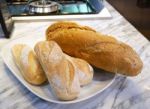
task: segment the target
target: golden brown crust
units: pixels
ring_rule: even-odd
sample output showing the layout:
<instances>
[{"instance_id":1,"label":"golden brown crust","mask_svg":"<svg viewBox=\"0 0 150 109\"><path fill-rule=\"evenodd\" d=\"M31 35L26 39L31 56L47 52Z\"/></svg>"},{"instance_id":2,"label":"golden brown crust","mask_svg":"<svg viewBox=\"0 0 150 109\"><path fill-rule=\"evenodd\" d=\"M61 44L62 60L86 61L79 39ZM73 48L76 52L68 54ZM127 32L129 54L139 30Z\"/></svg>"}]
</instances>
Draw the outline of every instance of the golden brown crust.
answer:
<instances>
[{"instance_id":1,"label":"golden brown crust","mask_svg":"<svg viewBox=\"0 0 150 109\"><path fill-rule=\"evenodd\" d=\"M69 29L65 28L62 28L56 31L54 30L46 33L47 37L46 35L47 40L53 40L57 42L61 47L63 51L70 55L84 59L91 64L97 67L105 70L111 72L118 73L129 76L134 76L141 72L141 71L143 64L140 58L134 50L129 46L128 45L118 41L114 38L109 36L100 34L96 32L88 30L77 28L73 28ZM57 26L58 22L53 25ZM51 26L47 29L49 29L54 26ZM65 25L67 25L67 22L65 22Z\"/></svg>"},{"instance_id":2,"label":"golden brown crust","mask_svg":"<svg viewBox=\"0 0 150 109\"><path fill-rule=\"evenodd\" d=\"M70 29L74 29L87 30L95 32L97 32L91 28L87 26L81 26L73 22L58 22L51 25L51 26L47 28L46 33L47 34L49 34L51 32L55 32L59 31L63 29L68 29L66 30Z\"/></svg>"}]
</instances>

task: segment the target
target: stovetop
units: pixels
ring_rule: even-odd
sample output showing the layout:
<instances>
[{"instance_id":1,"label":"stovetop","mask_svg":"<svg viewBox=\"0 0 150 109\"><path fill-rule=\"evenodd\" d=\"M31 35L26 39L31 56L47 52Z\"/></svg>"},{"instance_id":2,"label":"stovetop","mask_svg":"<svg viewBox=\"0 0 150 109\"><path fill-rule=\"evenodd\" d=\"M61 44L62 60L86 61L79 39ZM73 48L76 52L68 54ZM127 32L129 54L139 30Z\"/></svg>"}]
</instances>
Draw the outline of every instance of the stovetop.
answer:
<instances>
[{"instance_id":1,"label":"stovetop","mask_svg":"<svg viewBox=\"0 0 150 109\"><path fill-rule=\"evenodd\" d=\"M29 2L9 2L8 5L8 9L11 15L14 16L41 16L45 15L43 16L58 15L72 15L89 14L96 14L100 12L104 7L101 1L102 0L50 0L58 3L60 4L60 5L58 10L54 12L40 13L30 11L30 9Z\"/></svg>"}]
</instances>

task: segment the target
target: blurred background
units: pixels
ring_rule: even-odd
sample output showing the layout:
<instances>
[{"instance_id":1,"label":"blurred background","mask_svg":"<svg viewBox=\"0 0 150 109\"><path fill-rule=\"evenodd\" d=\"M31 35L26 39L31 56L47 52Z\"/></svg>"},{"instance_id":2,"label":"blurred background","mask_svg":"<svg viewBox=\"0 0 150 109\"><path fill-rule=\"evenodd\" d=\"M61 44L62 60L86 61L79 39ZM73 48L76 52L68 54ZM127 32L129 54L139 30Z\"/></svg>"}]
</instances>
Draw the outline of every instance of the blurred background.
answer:
<instances>
[{"instance_id":1,"label":"blurred background","mask_svg":"<svg viewBox=\"0 0 150 109\"><path fill-rule=\"evenodd\" d=\"M0 37L3 36L3 32L4 34L5 32L5 37L9 37L9 31L11 31L13 23L12 19L10 18L14 17L18 17L17 19L22 17L25 18L26 16L31 18L34 16L40 16L59 15L84 15L88 16L90 14L94 14L98 17L102 17L98 15L105 8L106 11L107 9L103 5L102 1L105 1L103 0L0 0L0 26ZM132 24L138 30L148 39L150 40L150 0L105 0L108 2ZM51 3L50 1L59 3L60 5L61 3L61 8L59 8L59 5L55 3ZM109 17L109 15L105 14L105 18ZM46 7L42 7L43 9L41 10L41 5ZM1 26L3 27L4 31L2 31ZM42 10L45 10L45 12L43 11Z\"/></svg>"},{"instance_id":2,"label":"blurred background","mask_svg":"<svg viewBox=\"0 0 150 109\"><path fill-rule=\"evenodd\" d=\"M150 40L150 0L106 0L116 9L131 23L146 37Z\"/></svg>"}]
</instances>

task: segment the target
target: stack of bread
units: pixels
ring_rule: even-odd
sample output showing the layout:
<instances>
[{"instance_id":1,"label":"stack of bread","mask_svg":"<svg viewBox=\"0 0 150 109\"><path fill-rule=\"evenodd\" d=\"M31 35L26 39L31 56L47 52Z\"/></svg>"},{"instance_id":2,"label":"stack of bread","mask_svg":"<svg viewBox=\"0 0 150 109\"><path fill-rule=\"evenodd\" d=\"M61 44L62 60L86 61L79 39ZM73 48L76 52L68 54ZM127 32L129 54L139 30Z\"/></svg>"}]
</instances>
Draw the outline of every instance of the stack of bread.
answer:
<instances>
[{"instance_id":1,"label":"stack of bread","mask_svg":"<svg viewBox=\"0 0 150 109\"><path fill-rule=\"evenodd\" d=\"M56 42L52 41L40 41L42 42L38 42L35 46L34 51L28 45L22 44L17 44L13 46L12 51L16 64L20 70L25 80L32 84L36 85L40 85L46 81L48 78L50 85L53 90L54 94L61 100L70 100L74 99L79 96L80 91L80 87L88 84L92 81L93 75L93 69L87 62L83 60L78 58L74 58L63 53L61 49Z\"/></svg>"},{"instance_id":2,"label":"stack of bread","mask_svg":"<svg viewBox=\"0 0 150 109\"><path fill-rule=\"evenodd\" d=\"M46 41L41 41L36 43L33 51L28 45L22 44L17 44L12 47L12 53L15 61L23 76L25 80L34 85L40 85L44 83L48 79L51 87L57 97L61 100L71 100L77 98L80 92L80 87L91 83L93 76L93 69L91 65L113 73L118 73L129 76L134 76L140 73L143 65L141 60L137 53L129 46L126 44L121 42L110 36L100 34L91 28L86 26L81 26L75 23L71 22L58 22L53 24L47 29L46 34Z\"/></svg>"}]
</instances>

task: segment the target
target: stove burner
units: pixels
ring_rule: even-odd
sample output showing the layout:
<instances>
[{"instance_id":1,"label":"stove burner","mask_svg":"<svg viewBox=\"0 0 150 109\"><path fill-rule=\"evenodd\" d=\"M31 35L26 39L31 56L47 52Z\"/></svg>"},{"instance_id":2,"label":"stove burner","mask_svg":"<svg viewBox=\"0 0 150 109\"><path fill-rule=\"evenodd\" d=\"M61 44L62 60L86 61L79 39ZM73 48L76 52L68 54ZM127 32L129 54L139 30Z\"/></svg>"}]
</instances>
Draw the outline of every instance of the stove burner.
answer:
<instances>
[{"instance_id":1,"label":"stove burner","mask_svg":"<svg viewBox=\"0 0 150 109\"><path fill-rule=\"evenodd\" d=\"M34 1L29 3L29 11L32 13L49 13L58 11L60 7L60 4L56 3L58 2L54 2L49 0L41 0L39 1Z\"/></svg>"}]
</instances>

